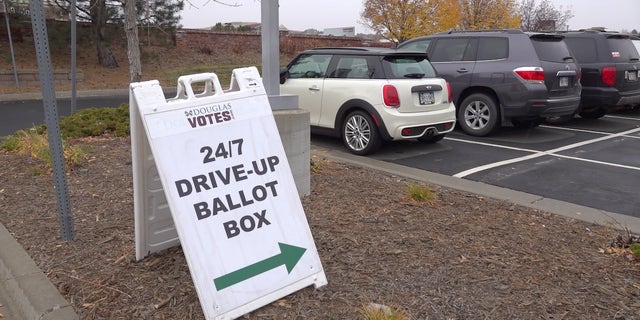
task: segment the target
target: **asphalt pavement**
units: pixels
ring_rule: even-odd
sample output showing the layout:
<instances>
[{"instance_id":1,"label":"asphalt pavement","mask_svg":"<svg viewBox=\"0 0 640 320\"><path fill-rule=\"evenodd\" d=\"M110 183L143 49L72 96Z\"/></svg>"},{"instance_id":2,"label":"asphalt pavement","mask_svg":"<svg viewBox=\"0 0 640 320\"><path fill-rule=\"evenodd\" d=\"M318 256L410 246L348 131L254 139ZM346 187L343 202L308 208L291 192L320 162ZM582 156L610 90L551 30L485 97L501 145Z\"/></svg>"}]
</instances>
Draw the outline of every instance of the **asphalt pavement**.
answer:
<instances>
[{"instance_id":1,"label":"asphalt pavement","mask_svg":"<svg viewBox=\"0 0 640 320\"><path fill-rule=\"evenodd\" d=\"M330 150L322 147L312 146L312 153L329 159L376 170L429 183L489 197L587 222L605 225L635 233L640 233L640 218L614 213L535 195L465 179L409 167L368 157L357 156L338 150ZM0 224L0 313L7 319L31 319L64 320L80 319L76 312L8 231L5 227ZM93 94L105 94L105 92L82 93L84 97ZM20 102L20 97L3 97L4 99L12 98Z\"/></svg>"}]
</instances>

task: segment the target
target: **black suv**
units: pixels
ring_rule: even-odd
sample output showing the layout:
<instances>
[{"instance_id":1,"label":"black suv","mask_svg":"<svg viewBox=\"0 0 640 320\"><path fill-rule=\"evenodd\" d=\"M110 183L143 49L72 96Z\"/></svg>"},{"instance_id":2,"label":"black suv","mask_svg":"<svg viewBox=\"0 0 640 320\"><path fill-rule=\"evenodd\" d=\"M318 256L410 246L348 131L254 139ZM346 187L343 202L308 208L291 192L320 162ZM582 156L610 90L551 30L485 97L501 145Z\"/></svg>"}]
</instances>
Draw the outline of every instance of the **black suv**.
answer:
<instances>
[{"instance_id":1,"label":"black suv","mask_svg":"<svg viewBox=\"0 0 640 320\"><path fill-rule=\"evenodd\" d=\"M600 118L613 109L633 106L640 103L640 57L629 35L596 29L560 32L565 36L565 41L575 56L582 70L582 77L581 82L583 87L582 94L581 107L578 113L585 118Z\"/></svg>"},{"instance_id":2,"label":"black suv","mask_svg":"<svg viewBox=\"0 0 640 320\"><path fill-rule=\"evenodd\" d=\"M411 39L399 45L401 49L426 51L437 73L451 84L457 109L457 118L459 126L468 134L478 136L487 135L497 128L510 122L517 127L526 127L535 125L543 118L573 115L579 107L581 90L580 71L561 35L553 33L525 33L519 30L452 31Z\"/></svg>"}]
</instances>

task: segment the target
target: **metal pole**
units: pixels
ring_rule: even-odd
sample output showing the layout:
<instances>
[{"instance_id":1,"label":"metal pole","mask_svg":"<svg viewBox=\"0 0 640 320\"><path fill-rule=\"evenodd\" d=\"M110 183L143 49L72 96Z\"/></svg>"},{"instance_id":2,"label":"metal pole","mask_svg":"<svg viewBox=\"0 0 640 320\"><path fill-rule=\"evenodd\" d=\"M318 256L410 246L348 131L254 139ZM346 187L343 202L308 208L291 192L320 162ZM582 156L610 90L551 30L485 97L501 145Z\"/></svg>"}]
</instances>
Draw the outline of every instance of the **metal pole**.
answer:
<instances>
[{"instance_id":1,"label":"metal pole","mask_svg":"<svg viewBox=\"0 0 640 320\"><path fill-rule=\"evenodd\" d=\"M261 2L261 27L262 33L261 37L262 43L262 69L263 85L268 96L277 96L280 94L279 81L279 0L267 0Z\"/></svg>"},{"instance_id":2,"label":"metal pole","mask_svg":"<svg viewBox=\"0 0 640 320\"><path fill-rule=\"evenodd\" d=\"M71 21L71 108L70 113L74 114L76 110L76 55L77 49L76 42L77 44L76 35L76 0L72 0L70 9Z\"/></svg>"},{"instance_id":3,"label":"metal pole","mask_svg":"<svg viewBox=\"0 0 640 320\"><path fill-rule=\"evenodd\" d=\"M17 88L19 88L19 81L17 73L17 69L14 55L14 51L12 41L9 18L5 0L0 0L3 4L4 14L6 22L8 38L10 46L10 51L14 76L16 87Z\"/></svg>"},{"instance_id":4,"label":"metal pole","mask_svg":"<svg viewBox=\"0 0 640 320\"><path fill-rule=\"evenodd\" d=\"M42 0L32 0L29 2L33 34L38 64L39 76L44 108L51 159L51 163L54 174L54 179L58 208L58 218L61 230L61 236L64 241L70 241L75 240L75 236L71 212L66 174L56 101L50 52L49 50L45 15L44 14L44 6Z\"/></svg>"},{"instance_id":5,"label":"metal pole","mask_svg":"<svg viewBox=\"0 0 640 320\"><path fill-rule=\"evenodd\" d=\"M279 0L263 0L261 3L261 10L262 32L261 36L262 42L262 81L269 99L272 110L291 109L298 109L298 95L280 95L280 80L279 46L280 42L279 23Z\"/></svg>"}]
</instances>

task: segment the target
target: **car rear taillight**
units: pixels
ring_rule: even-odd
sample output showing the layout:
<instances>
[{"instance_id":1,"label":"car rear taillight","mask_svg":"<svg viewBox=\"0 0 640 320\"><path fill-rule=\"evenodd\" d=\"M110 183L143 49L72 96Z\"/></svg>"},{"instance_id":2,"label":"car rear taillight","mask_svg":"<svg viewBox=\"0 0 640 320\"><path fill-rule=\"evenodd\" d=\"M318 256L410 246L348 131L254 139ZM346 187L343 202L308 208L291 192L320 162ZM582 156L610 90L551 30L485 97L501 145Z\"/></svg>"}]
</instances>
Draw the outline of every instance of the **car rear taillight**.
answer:
<instances>
[{"instance_id":1,"label":"car rear taillight","mask_svg":"<svg viewBox=\"0 0 640 320\"><path fill-rule=\"evenodd\" d=\"M398 92L395 86L386 84L388 85L384 85L382 92L383 94L383 101L386 106L391 107L399 107L400 105L400 100Z\"/></svg>"},{"instance_id":2,"label":"car rear taillight","mask_svg":"<svg viewBox=\"0 0 640 320\"><path fill-rule=\"evenodd\" d=\"M609 86L615 86L616 78L616 67L614 66L611 66L607 67L603 67L601 73L601 79L603 83Z\"/></svg>"},{"instance_id":3,"label":"car rear taillight","mask_svg":"<svg viewBox=\"0 0 640 320\"><path fill-rule=\"evenodd\" d=\"M446 85L448 93L448 102L453 102L453 92L451 88L451 86L449 82L446 82Z\"/></svg>"},{"instance_id":4,"label":"car rear taillight","mask_svg":"<svg viewBox=\"0 0 640 320\"><path fill-rule=\"evenodd\" d=\"M544 70L540 67L521 67L516 69L515 68L514 73L524 80L529 81L540 81L540 82L544 81Z\"/></svg>"},{"instance_id":5,"label":"car rear taillight","mask_svg":"<svg viewBox=\"0 0 640 320\"><path fill-rule=\"evenodd\" d=\"M577 80L580 81L582 76L582 74L581 69L578 69L577 72Z\"/></svg>"}]
</instances>

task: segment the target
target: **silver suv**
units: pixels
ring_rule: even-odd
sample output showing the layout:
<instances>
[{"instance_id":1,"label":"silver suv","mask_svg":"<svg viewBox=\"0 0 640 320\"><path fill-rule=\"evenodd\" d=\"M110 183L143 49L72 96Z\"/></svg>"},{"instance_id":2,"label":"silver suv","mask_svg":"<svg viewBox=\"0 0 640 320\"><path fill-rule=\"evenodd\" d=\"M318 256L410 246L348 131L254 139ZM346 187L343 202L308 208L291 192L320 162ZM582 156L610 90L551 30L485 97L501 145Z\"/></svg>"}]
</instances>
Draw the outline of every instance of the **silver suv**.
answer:
<instances>
[{"instance_id":1,"label":"silver suv","mask_svg":"<svg viewBox=\"0 0 640 320\"><path fill-rule=\"evenodd\" d=\"M483 30L481 31L453 31L411 39L399 45L399 49L420 50L428 53L429 58L437 72L451 84L454 94L454 103L458 107L457 116L459 127L468 134L476 136L485 136L501 126L510 123L517 127L527 127L535 125L543 118L573 115L579 106L581 90L580 75L581 71L560 34L535 33L525 33L519 30Z\"/></svg>"},{"instance_id":2,"label":"silver suv","mask_svg":"<svg viewBox=\"0 0 640 320\"><path fill-rule=\"evenodd\" d=\"M341 137L345 146L354 154L363 155L370 154L380 147L383 141L414 139L426 142L435 142L441 140L446 134L454 129L455 121L455 108L448 83L443 79L438 77L424 52L399 51L395 49L381 48L340 47L342 48L317 48L302 52L281 71L281 93L298 95L300 107L310 111L311 132Z\"/></svg>"}]
</instances>

